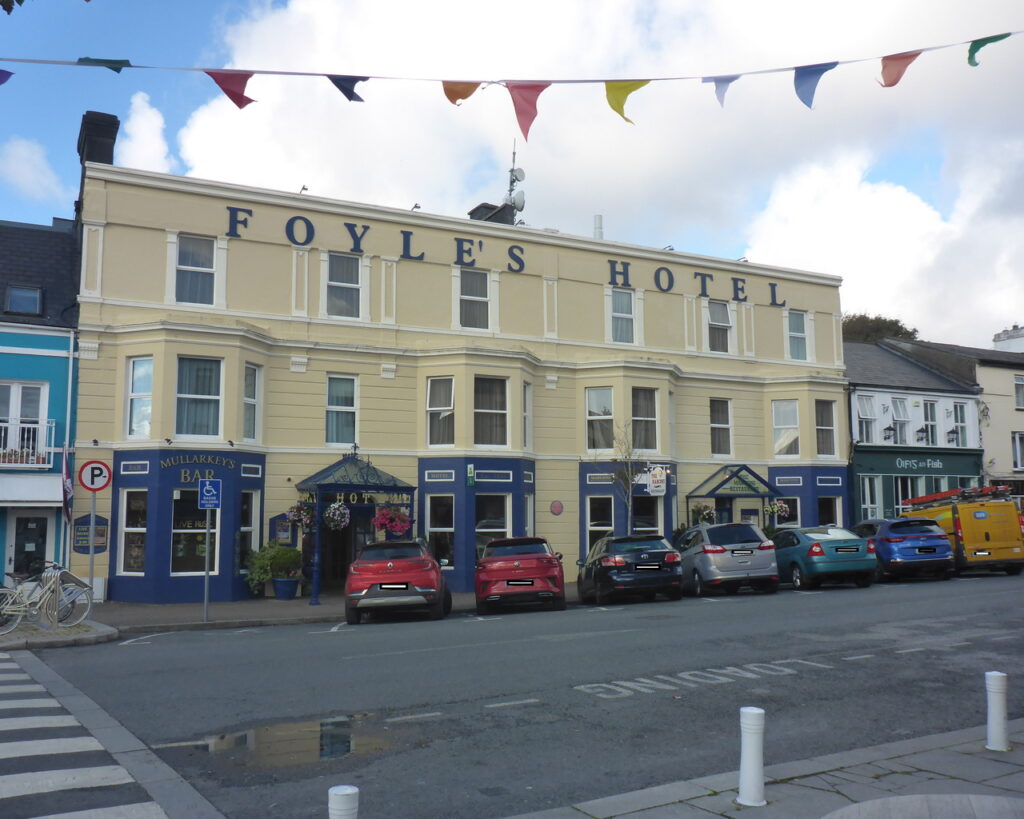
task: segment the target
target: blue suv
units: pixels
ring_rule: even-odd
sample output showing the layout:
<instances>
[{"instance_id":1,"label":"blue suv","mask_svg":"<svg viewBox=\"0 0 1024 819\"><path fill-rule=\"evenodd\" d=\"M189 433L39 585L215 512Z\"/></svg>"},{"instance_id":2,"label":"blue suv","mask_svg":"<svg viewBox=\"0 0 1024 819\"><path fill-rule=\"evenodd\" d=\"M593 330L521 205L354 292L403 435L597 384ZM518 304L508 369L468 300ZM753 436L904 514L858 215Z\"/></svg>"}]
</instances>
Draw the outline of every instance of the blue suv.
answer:
<instances>
[{"instance_id":1,"label":"blue suv","mask_svg":"<svg viewBox=\"0 0 1024 819\"><path fill-rule=\"evenodd\" d=\"M891 577L900 577L930 575L939 579L948 579L953 576L955 567L953 551L948 536L933 520L925 518L902 518L865 520L852 527L854 532L874 545L878 564L876 579L881 580Z\"/></svg>"}]
</instances>

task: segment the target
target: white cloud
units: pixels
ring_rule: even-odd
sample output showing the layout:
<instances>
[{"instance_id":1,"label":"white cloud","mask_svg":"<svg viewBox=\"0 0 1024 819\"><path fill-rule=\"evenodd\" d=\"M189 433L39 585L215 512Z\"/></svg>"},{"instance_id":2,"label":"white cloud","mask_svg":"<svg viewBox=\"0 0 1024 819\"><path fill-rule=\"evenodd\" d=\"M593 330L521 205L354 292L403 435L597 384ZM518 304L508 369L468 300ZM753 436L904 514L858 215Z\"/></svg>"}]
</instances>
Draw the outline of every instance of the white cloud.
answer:
<instances>
[{"instance_id":1,"label":"white cloud","mask_svg":"<svg viewBox=\"0 0 1024 819\"><path fill-rule=\"evenodd\" d=\"M176 164L170 154L164 134L165 122L162 113L151 105L149 96L143 92L137 92L131 98L130 111L116 143L116 163L121 166L164 173L173 172Z\"/></svg>"},{"instance_id":2,"label":"white cloud","mask_svg":"<svg viewBox=\"0 0 1024 819\"><path fill-rule=\"evenodd\" d=\"M12 137L0 146L0 181L16 190L19 195L36 202L63 205L69 198L74 199L76 190L65 186L49 164L44 147L37 142L19 137Z\"/></svg>"}]
</instances>

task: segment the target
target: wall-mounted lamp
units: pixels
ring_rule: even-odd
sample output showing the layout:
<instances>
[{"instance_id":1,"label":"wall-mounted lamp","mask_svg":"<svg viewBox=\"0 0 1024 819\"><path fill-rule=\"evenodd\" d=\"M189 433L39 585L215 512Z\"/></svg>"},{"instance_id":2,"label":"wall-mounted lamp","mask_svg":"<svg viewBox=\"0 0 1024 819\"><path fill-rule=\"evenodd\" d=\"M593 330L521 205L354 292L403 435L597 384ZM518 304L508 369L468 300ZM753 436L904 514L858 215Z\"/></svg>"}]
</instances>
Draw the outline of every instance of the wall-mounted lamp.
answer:
<instances>
[{"instance_id":1,"label":"wall-mounted lamp","mask_svg":"<svg viewBox=\"0 0 1024 819\"><path fill-rule=\"evenodd\" d=\"M893 425L890 425L882 429L883 435L883 439L887 441L892 440L895 434L895 429Z\"/></svg>"},{"instance_id":2,"label":"wall-mounted lamp","mask_svg":"<svg viewBox=\"0 0 1024 819\"><path fill-rule=\"evenodd\" d=\"M924 442L928 440L928 429L923 426L918 428L916 432L916 440L919 442Z\"/></svg>"},{"instance_id":3,"label":"wall-mounted lamp","mask_svg":"<svg viewBox=\"0 0 1024 819\"><path fill-rule=\"evenodd\" d=\"M98 446L99 444L98 439L92 439L92 445L94 446Z\"/></svg>"},{"instance_id":4,"label":"wall-mounted lamp","mask_svg":"<svg viewBox=\"0 0 1024 819\"><path fill-rule=\"evenodd\" d=\"M959 435L958 430L954 428L947 431L947 443L952 444L958 444L959 440Z\"/></svg>"},{"instance_id":5,"label":"wall-mounted lamp","mask_svg":"<svg viewBox=\"0 0 1024 819\"><path fill-rule=\"evenodd\" d=\"M228 446L234 447L235 445L235 444L232 439L231 441L230 439L226 442L230 445Z\"/></svg>"},{"instance_id":6,"label":"wall-mounted lamp","mask_svg":"<svg viewBox=\"0 0 1024 819\"><path fill-rule=\"evenodd\" d=\"M164 440L167 445L173 444L172 443L172 439L169 438L165 438Z\"/></svg>"}]
</instances>

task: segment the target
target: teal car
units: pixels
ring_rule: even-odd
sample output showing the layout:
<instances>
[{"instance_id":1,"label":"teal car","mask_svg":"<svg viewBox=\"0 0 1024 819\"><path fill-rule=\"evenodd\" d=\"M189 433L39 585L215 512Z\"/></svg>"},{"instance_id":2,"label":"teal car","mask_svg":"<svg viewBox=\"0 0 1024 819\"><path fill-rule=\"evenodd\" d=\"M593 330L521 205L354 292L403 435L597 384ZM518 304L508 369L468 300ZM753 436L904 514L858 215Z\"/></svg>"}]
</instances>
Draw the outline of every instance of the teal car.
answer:
<instances>
[{"instance_id":1,"label":"teal car","mask_svg":"<svg viewBox=\"0 0 1024 819\"><path fill-rule=\"evenodd\" d=\"M825 526L780 529L773 535L780 580L790 582L797 591L814 588L824 582L851 582L862 588L870 586L874 579L877 563L874 544L841 527Z\"/></svg>"}]
</instances>

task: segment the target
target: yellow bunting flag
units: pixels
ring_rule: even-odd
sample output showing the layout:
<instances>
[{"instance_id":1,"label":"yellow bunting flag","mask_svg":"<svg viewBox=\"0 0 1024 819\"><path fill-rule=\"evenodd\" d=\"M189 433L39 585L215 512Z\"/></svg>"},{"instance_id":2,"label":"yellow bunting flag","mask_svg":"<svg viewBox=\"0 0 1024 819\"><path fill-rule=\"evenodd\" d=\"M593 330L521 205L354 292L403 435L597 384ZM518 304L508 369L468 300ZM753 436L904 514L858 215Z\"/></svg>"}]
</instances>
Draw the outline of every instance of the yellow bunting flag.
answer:
<instances>
[{"instance_id":1,"label":"yellow bunting flag","mask_svg":"<svg viewBox=\"0 0 1024 819\"><path fill-rule=\"evenodd\" d=\"M624 105L629 95L634 91L647 85L650 81L645 79L644 81L608 81L605 83L606 87L606 96L610 107L620 115L626 121L632 124L634 123L627 117L624 112Z\"/></svg>"}]
</instances>

